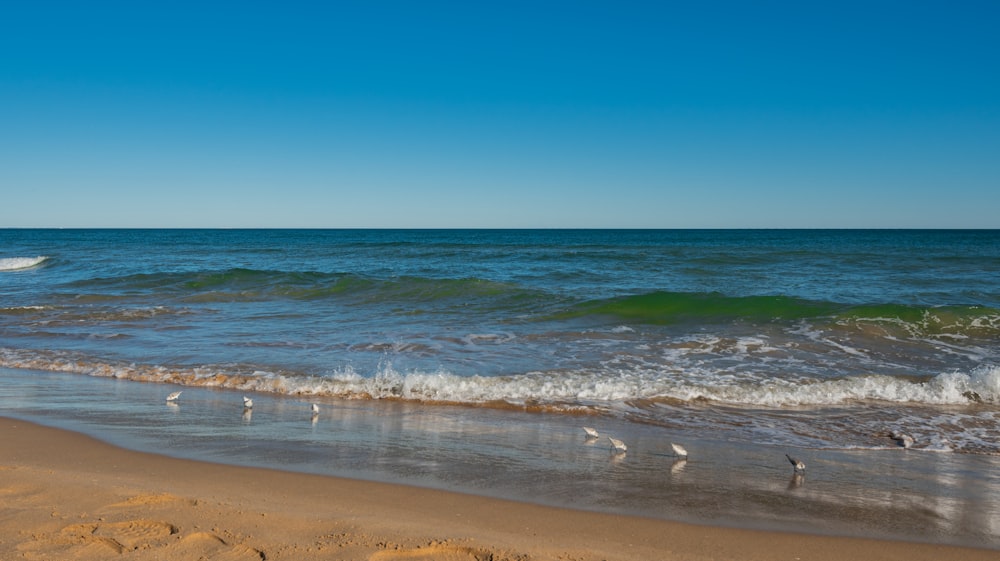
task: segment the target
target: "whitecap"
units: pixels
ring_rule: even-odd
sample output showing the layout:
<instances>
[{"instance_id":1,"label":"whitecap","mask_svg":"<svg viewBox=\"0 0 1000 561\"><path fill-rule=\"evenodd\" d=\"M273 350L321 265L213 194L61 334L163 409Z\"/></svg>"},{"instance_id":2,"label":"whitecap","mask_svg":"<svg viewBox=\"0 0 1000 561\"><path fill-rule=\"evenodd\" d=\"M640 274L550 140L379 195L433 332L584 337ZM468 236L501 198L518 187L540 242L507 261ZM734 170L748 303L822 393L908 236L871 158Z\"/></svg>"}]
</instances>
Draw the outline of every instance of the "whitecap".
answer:
<instances>
[{"instance_id":1,"label":"whitecap","mask_svg":"<svg viewBox=\"0 0 1000 561\"><path fill-rule=\"evenodd\" d=\"M49 258L46 256L39 256L37 257L22 257L0 258L0 272L26 270L37 266L45 262Z\"/></svg>"},{"instance_id":2,"label":"whitecap","mask_svg":"<svg viewBox=\"0 0 1000 561\"><path fill-rule=\"evenodd\" d=\"M842 405L870 401L921 405L967 405L971 403L1000 403L1000 366L986 365L967 372L944 372L923 382L881 374L855 376L834 380L820 380L806 376L794 379L769 378L766 371L735 373L710 369L685 368L668 371L656 365L576 370L538 371L500 376L460 375L445 369L399 371L387 360L370 373L357 373L351 366L321 375L244 370L233 366L170 367L153 365L93 362L63 353L32 350L0 349L0 366L81 373L89 375L299 395L325 395L349 398L384 398L476 404L500 401L516 405L529 403L571 406L600 403L611 405L637 399L713 402L723 404L771 408Z\"/></svg>"}]
</instances>

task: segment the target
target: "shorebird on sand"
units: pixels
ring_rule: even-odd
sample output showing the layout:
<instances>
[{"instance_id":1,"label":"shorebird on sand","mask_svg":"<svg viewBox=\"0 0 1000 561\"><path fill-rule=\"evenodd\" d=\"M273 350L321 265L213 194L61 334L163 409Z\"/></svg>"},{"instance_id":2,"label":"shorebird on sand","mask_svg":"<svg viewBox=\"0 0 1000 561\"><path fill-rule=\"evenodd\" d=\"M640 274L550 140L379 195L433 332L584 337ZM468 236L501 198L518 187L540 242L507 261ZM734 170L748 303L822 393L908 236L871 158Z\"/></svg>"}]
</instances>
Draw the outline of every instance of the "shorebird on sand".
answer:
<instances>
[{"instance_id":1,"label":"shorebird on sand","mask_svg":"<svg viewBox=\"0 0 1000 561\"><path fill-rule=\"evenodd\" d=\"M319 413L319 408L318 404L314 403L311 406L311 410L312 416L317 416Z\"/></svg>"},{"instance_id":2,"label":"shorebird on sand","mask_svg":"<svg viewBox=\"0 0 1000 561\"><path fill-rule=\"evenodd\" d=\"M794 472L799 474L804 473L806 468L805 464L801 461L786 454L786 457L793 466Z\"/></svg>"},{"instance_id":3,"label":"shorebird on sand","mask_svg":"<svg viewBox=\"0 0 1000 561\"><path fill-rule=\"evenodd\" d=\"M599 437L599 433L593 428L584 426L583 429L586 434L586 438L594 439Z\"/></svg>"},{"instance_id":4,"label":"shorebird on sand","mask_svg":"<svg viewBox=\"0 0 1000 561\"><path fill-rule=\"evenodd\" d=\"M608 438L611 443L611 448L614 453L619 454L627 452L627 447L624 442L609 436Z\"/></svg>"},{"instance_id":5,"label":"shorebird on sand","mask_svg":"<svg viewBox=\"0 0 1000 561\"><path fill-rule=\"evenodd\" d=\"M686 459L688 456L688 452L684 447L680 445L675 443L671 443L671 446L676 456L680 458Z\"/></svg>"},{"instance_id":6,"label":"shorebird on sand","mask_svg":"<svg viewBox=\"0 0 1000 561\"><path fill-rule=\"evenodd\" d=\"M244 408L249 409L253 408L253 401L252 399L245 396L243 398L243 402Z\"/></svg>"},{"instance_id":7,"label":"shorebird on sand","mask_svg":"<svg viewBox=\"0 0 1000 561\"><path fill-rule=\"evenodd\" d=\"M166 397L166 401L169 402L173 402L177 401L180 396L182 392L183 391L178 391L170 394Z\"/></svg>"}]
</instances>

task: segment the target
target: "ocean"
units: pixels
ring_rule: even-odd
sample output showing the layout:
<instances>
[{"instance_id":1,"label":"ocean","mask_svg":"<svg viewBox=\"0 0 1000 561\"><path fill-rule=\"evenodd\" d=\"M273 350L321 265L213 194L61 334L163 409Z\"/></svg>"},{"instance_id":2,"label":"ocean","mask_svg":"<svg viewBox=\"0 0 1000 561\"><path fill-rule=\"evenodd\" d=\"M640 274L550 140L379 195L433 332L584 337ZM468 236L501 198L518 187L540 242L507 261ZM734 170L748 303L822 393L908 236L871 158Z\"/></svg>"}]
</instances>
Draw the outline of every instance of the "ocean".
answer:
<instances>
[{"instance_id":1,"label":"ocean","mask_svg":"<svg viewBox=\"0 0 1000 561\"><path fill-rule=\"evenodd\" d=\"M127 447L193 458L408 483L583 508L691 520L1000 546L1000 253L1000 231L829 230L6 230L0 240L0 414L77 430ZM886 514L910 521L899 528L858 517L857 509ZM808 480L795 482L784 453L806 459ZM605 434L628 440L625 456L609 453ZM687 463L672 457L670 441L684 442L692 454ZM904 432L915 440L907 451L888 435ZM585 439L581 426L599 428L598 442ZM242 394L255 398L253 411L242 411ZM164 403L166 393L184 391L174 406ZM317 420L307 412L314 401L322 408Z\"/></svg>"}]
</instances>

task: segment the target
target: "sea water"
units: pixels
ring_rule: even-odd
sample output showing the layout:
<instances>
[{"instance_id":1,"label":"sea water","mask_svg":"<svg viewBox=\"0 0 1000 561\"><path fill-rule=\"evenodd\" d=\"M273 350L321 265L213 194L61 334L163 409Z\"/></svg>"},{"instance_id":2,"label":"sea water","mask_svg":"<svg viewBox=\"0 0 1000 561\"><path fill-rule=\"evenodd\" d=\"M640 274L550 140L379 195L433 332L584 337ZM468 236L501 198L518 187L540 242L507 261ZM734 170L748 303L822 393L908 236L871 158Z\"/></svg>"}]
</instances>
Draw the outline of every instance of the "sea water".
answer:
<instances>
[{"instance_id":1,"label":"sea water","mask_svg":"<svg viewBox=\"0 0 1000 561\"><path fill-rule=\"evenodd\" d=\"M80 430L123 445L181 456L395 481L602 510L720 522L749 519L811 530L861 532L857 508L914 521L901 534L1000 545L997 517L1000 408L1000 231L294 230L0 230L0 413ZM625 458L609 455L606 441L585 441L583 424L631 441ZM786 451L808 461L808 484L792 481ZM687 463L675 464L668 441L682 440L694 456ZM887 435L905 431L916 440L905 452ZM162 398L183 389L181 404L170 408ZM242 393L255 398L254 410L242 412ZM312 401L323 407L315 424L307 412ZM892 473L880 487L871 475Z\"/></svg>"}]
</instances>

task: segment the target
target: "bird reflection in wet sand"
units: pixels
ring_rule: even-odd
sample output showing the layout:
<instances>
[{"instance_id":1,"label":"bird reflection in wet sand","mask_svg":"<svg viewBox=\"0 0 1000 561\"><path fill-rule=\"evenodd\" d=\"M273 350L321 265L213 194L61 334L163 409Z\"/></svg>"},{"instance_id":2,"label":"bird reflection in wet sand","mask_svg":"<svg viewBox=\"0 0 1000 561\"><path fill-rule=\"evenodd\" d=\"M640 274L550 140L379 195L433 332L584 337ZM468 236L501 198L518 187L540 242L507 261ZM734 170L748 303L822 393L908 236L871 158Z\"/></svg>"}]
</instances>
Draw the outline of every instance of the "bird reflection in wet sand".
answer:
<instances>
[{"instance_id":1,"label":"bird reflection in wet sand","mask_svg":"<svg viewBox=\"0 0 1000 561\"><path fill-rule=\"evenodd\" d=\"M673 462L671 466L670 471L672 475L678 475L683 472L688 461L686 457L682 457L677 459Z\"/></svg>"},{"instance_id":2,"label":"bird reflection in wet sand","mask_svg":"<svg viewBox=\"0 0 1000 561\"><path fill-rule=\"evenodd\" d=\"M794 472L788 484L788 490L793 490L798 488L802 486L805 478L804 473L798 472Z\"/></svg>"}]
</instances>

